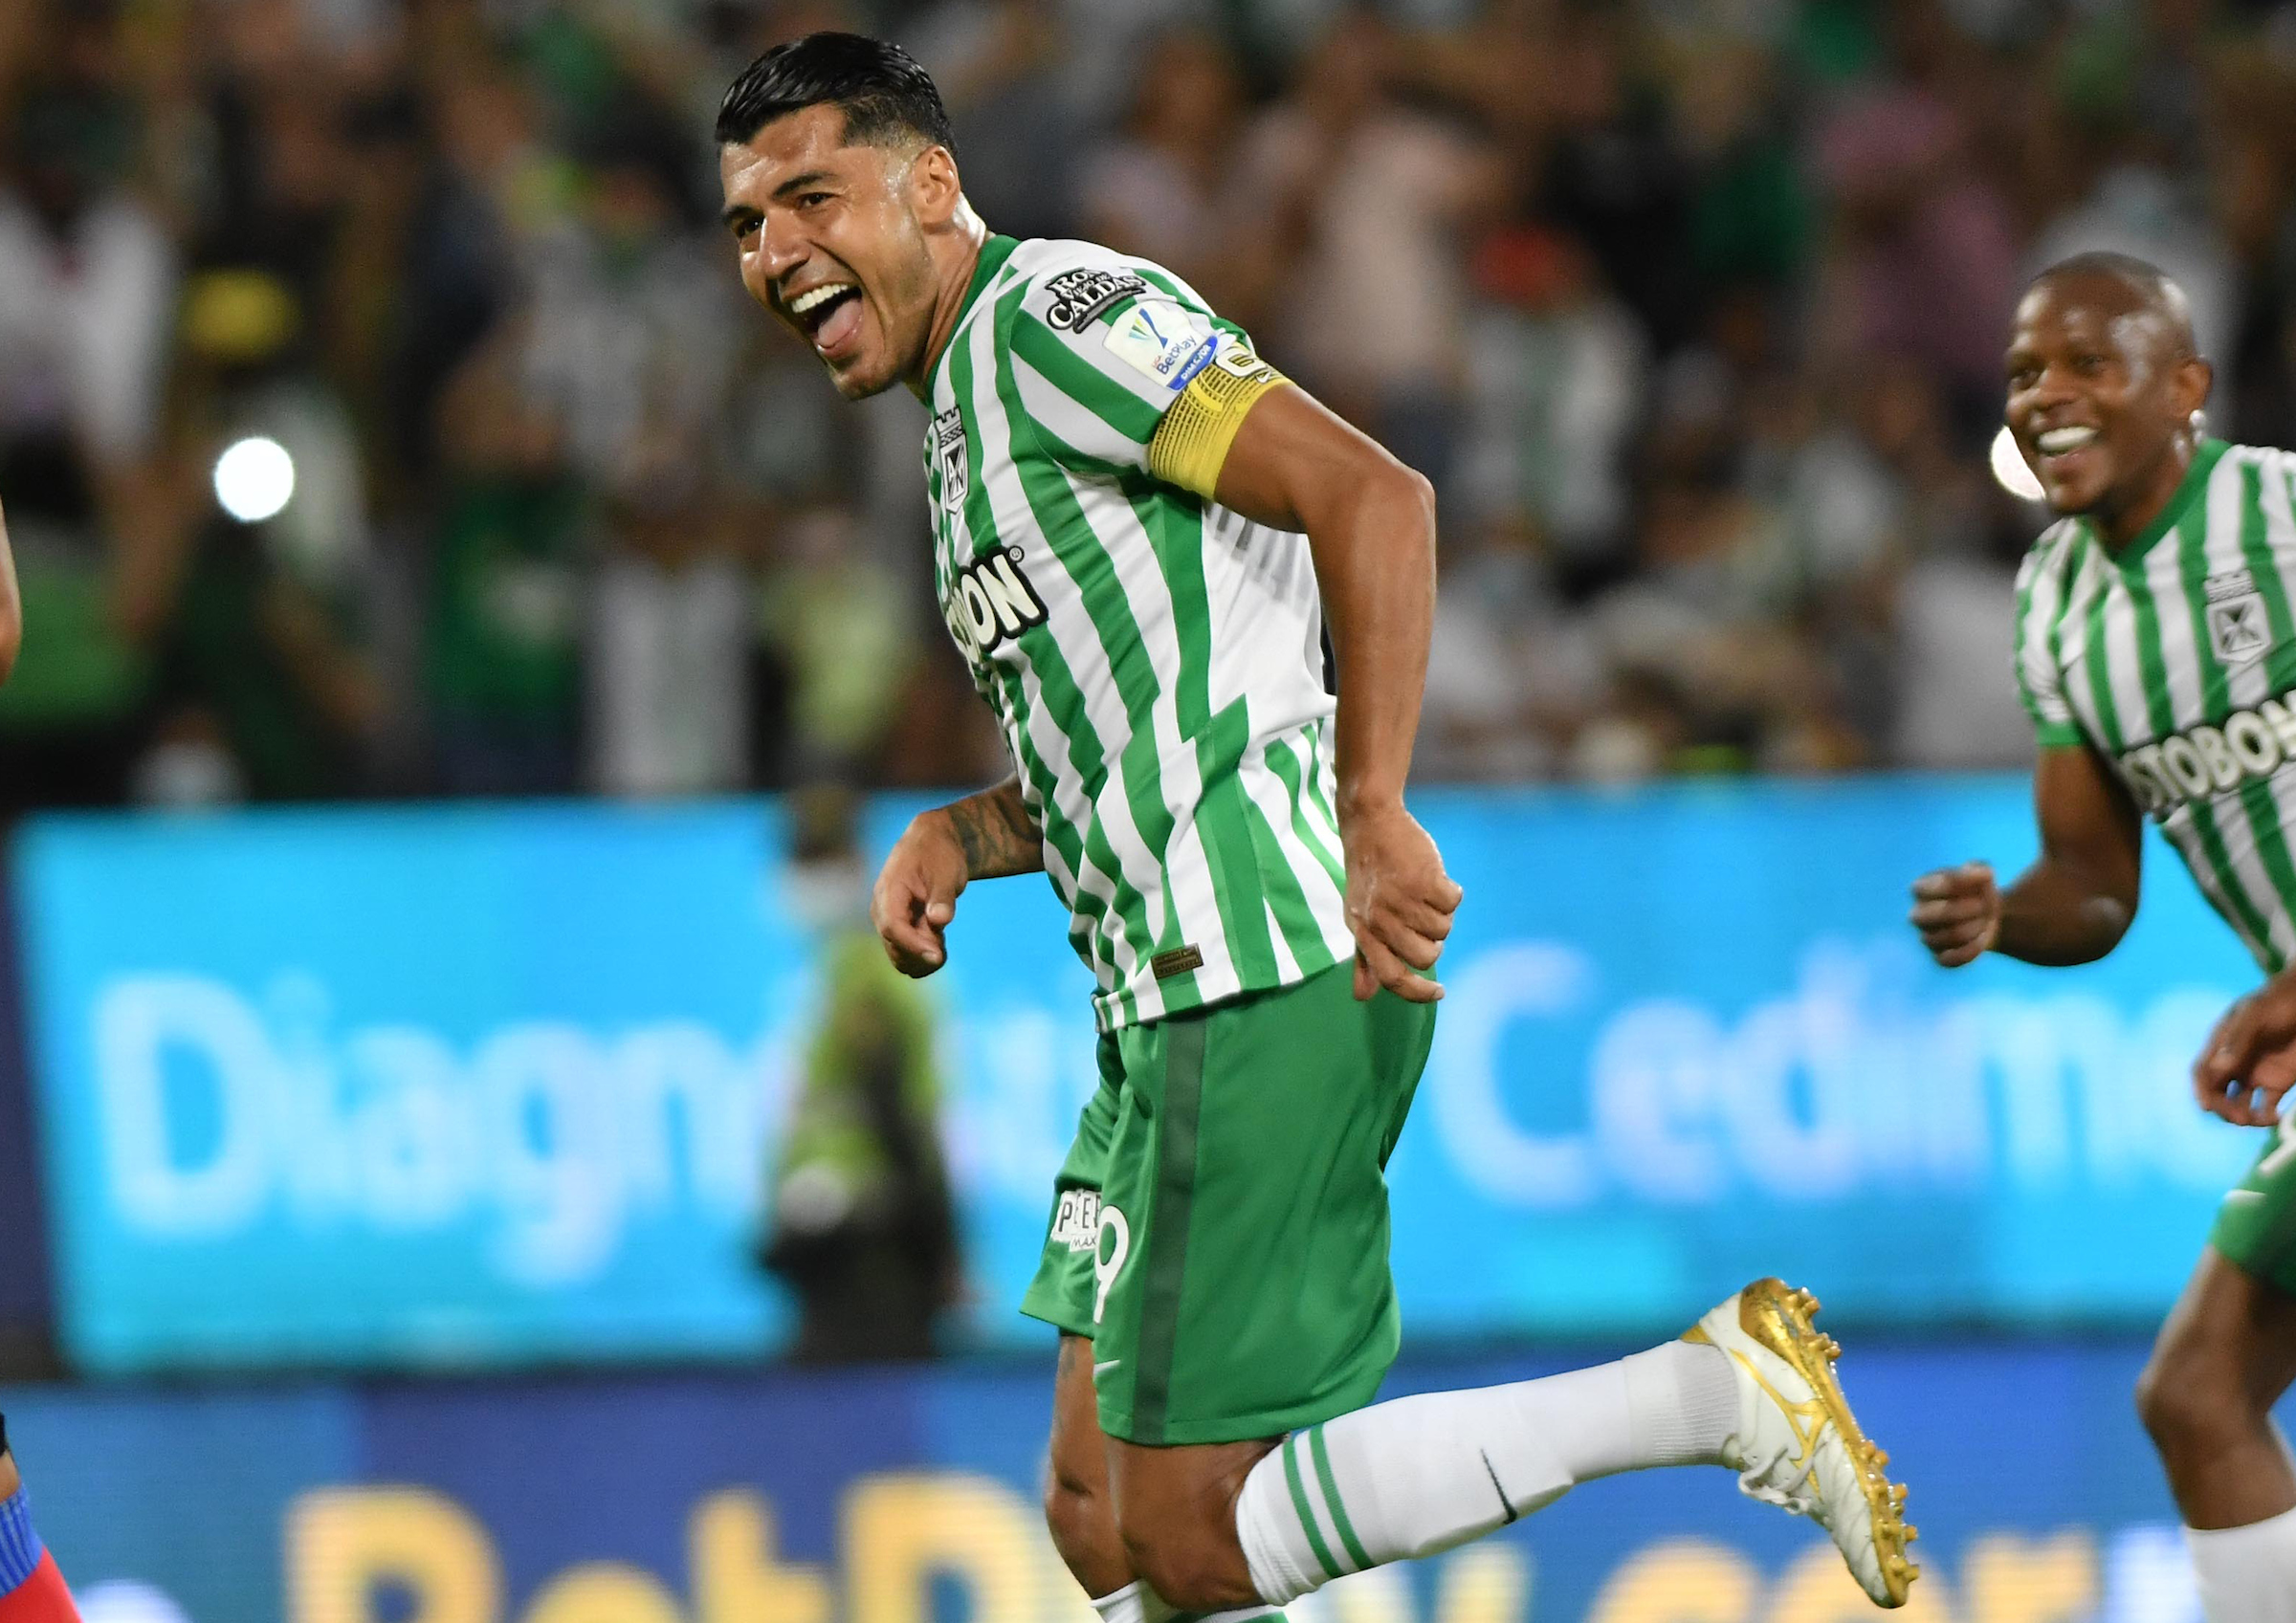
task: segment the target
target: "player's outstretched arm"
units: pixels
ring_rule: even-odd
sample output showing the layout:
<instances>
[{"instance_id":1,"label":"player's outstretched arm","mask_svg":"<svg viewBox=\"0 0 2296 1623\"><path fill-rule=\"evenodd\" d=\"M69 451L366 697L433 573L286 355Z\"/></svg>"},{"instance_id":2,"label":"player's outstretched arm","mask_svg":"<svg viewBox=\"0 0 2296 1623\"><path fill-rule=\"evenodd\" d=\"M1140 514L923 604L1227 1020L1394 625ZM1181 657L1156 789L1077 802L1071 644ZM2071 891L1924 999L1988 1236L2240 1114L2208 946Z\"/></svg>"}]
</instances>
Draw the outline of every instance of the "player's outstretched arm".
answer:
<instances>
[{"instance_id":1,"label":"player's outstretched arm","mask_svg":"<svg viewBox=\"0 0 2296 1623\"><path fill-rule=\"evenodd\" d=\"M1403 795L1419 716L1431 630L1435 587L1435 511L1428 482L1293 385L1270 390L1250 406L1220 468L1216 493L1220 502L1253 521L1308 535L1338 664L1336 756L1348 918L1358 944L1356 993L1368 998L1380 985L1416 1001L1441 998L1441 985L1420 974L1436 964L1462 896L1432 841L1404 807Z\"/></svg>"},{"instance_id":2,"label":"player's outstretched arm","mask_svg":"<svg viewBox=\"0 0 2296 1623\"><path fill-rule=\"evenodd\" d=\"M2043 853L2005 892L1998 888L1990 866L1979 862L1933 871L1914 882L1911 919L1937 963L1959 968L1990 950L2038 965L2065 966L2095 961L2115 948L2136 915L2141 867L2141 826L2137 807L2102 757L2086 746L2044 748L2035 774L2035 799Z\"/></svg>"},{"instance_id":3,"label":"player's outstretched arm","mask_svg":"<svg viewBox=\"0 0 2296 1623\"><path fill-rule=\"evenodd\" d=\"M5 682L12 669L21 646L22 626L21 600L6 528L4 512L0 512L0 682Z\"/></svg>"},{"instance_id":4,"label":"player's outstretched arm","mask_svg":"<svg viewBox=\"0 0 2296 1623\"><path fill-rule=\"evenodd\" d=\"M957 898L970 881L1043 870L1042 836L1026 803L1016 776L991 788L918 815L886 859L872 896L872 920L894 964L905 975L919 977L933 974L946 961L945 932L954 915Z\"/></svg>"}]
</instances>

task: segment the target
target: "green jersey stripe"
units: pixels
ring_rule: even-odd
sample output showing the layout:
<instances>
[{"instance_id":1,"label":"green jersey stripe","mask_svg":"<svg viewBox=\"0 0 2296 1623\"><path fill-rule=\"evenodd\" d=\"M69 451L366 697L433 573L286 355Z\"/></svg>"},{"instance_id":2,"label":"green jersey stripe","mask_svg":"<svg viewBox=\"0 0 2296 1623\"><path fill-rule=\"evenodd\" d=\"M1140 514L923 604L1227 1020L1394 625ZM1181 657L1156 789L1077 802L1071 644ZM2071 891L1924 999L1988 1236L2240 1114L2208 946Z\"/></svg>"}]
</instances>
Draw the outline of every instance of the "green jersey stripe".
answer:
<instances>
[{"instance_id":1,"label":"green jersey stripe","mask_svg":"<svg viewBox=\"0 0 2296 1623\"><path fill-rule=\"evenodd\" d=\"M2080 735L2064 696L2048 680L2062 588L2060 553L2037 547L2020 567L2016 581L2018 642L2013 663L2019 694L2034 724L2042 746L2056 747L2079 742Z\"/></svg>"},{"instance_id":2,"label":"green jersey stripe","mask_svg":"<svg viewBox=\"0 0 2296 1623\"><path fill-rule=\"evenodd\" d=\"M2177 544L2169 558L2188 615L2184 628L2191 641L2193 666L2198 676L2197 704L2208 713L2219 713L2228 707L2231 687L2229 674L2213 651L2206 618L2205 581L2213 563L2206 551L2207 513L2198 506L2189 510L2178 528Z\"/></svg>"},{"instance_id":3,"label":"green jersey stripe","mask_svg":"<svg viewBox=\"0 0 2296 1623\"><path fill-rule=\"evenodd\" d=\"M2256 461L2244 459L2242 471L2244 499L2239 529L2243 559L2255 580L2265 606L2273 644L2266 660L2272 691L2285 691L2296 687L2296 627L2281 568L2276 563L2270 532L2274 515L2287 512L2290 496L2287 477L2269 475Z\"/></svg>"},{"instance_id":4,"label":"green jersey stripe","mask_svg":"<svg viewBox=\"0 0 2296 1623\"><path fill-rule=\"evenodd\" d=\"M1220 877L1256 870L1270 885L1285 876L1263 866L1247 822L1236 814L1234 779L1220 785L1216 764L1205 761L1203 751L1213 730L1207 685L1211 662L1210 621L1203 566L1205 539L1201 508L1183 492L1179 499L1166 499L1155 482L1143 476L1124 481L1123 491L1131 515L1147 542L1172 607L1172 627L1178 644L1179 672L1173 694L1176 741L1195 740L1199 780L1212 780L1212 786L1199 798L1187 856L1202 864L1220 920L1225 953L1243 974L1262 978L1282 978L1270 950L1263 910L1247 892Z\"/></svg>"},{"instance_id":5,"label":"green jersey stripe","mask_svg":"<svg viewBox=\"0 0 2296 1623\"><path fill-rule=\"evenodd\" d=\"M2271 922L2247 900L2269 884L2278 884L2285 893L2296 893L2296 875L2290 871L2278 811L2269 785L2258 779L2244 781L2237 800L2194 802L2194 831L2217 891L2233 903L2237 925L2254 954L2277 960L2285 956L2272 937ZM2205 583L2210 562L2206 549L2208 510L2197 502L2185 509L2175 529L2175 546L2157 549L2158 564L2148 571L2148 582L2162 573L2184 597L2187 613L2176 627L2184 643L2175 649L2171 668L2187 679L2169 684L2179 713L2224 713L2229 710L2230 677L2214 651L2206 616Z\"/></svg>"},{"instance_id":6,"label":"green jersey stripe","mask_svg":"<svg viewBox=\"0 0 2296 1623\"><path fill-rule=\"evenodd\" d=\"M2086 736L2100 736L2103 724L2090 685L2072 678L2081 662L2066 651L2066 635L2085 641L2089 631L2089 596L2093 568L2077 526L2056 538L2048 577L2058 590L2056 599L2045 599L2034 591L2034 613L2049 616L2044 656L2024 671L2028 686L2048 688L2048 698L2062 705Z\"/></svg>"},{"instance_id":7,"label":"green jersey stripe","mask_svg":"<svg viewBox=\"0 0 2296 1623\"><path fill-rule=\"evenodd\" d=\"M2159 614L2150 582L2144 576L2137 576L2128 580L2130 600L2132 604L2145 708L2145 719L2152 738L2161 738L2175 731L2174 703L2170 694Z\"/></svg>"},{"instance_id":8,"label":"green jersey stripe","mask_svg":"<svg viewBox=\"0 0 2296 1623\"><path fill-rule=\"evenodd\" d=\"M1053 728L1049 750L1039 744L1027 722L1009 726L1006 736L1044 838L1049 874L1071 900L1070 939L1104 992L1130 1001L1131 993L1119 990L1137 951L1126 936L1115 859L1100 842L1090 851L1079 822L1058 811L1062 792L1058 757L1066 742ZM1022 715L1034 715L1042 726L1042 710L1030 710L1024 691L1031 673L1008 671L1002 674L1001 709Z\"/></svg>"},{"instance_id":9,"label":"green jersey stripe","mask_svg":"<svg viewBox=\"0 0 2296 1623\"><path fill-rule=\"evenodd\" d=\"M1300 843L1308 848L1334 886L1344 889L1344 867L1338 856L1329 847L1322 830L1316 828L1307 810L1314 802L1306 781L1313 771L1313 756L1303 761L1297 739L1280 739L1270 742L1264 757L1269 771L1282 780L1291 801L1293 831Z\"/></svg>"},{"instance_id":10,"label":"green jersey stripe","mask_svg":"<svg viewBox=\"0 0 2296 1623\"><path fill-rule=\"evenodd\" d=\"M1283 849L1283 826L1277 823L1258 798L1247 793L1245 798L1249 832L1260 854L1262 871L1267 875L1266 909L1275 925L1275 939L1295 963L1328 967L1327 944L1314 908L1302 882L1303 869L1295 866L1291 853ZM1280 786L1280 779L1252 774L1271 786Z\"/></svg>"},{"instance_id":11,"label":"green jersey stripe","mask_svg":"<svg viewBox=\"0 0 2296 1623\"><path fill-rule=\"evenodd\" d=\"M1075 677L1073 656L1050 635L1027 649L1027 669L1038 682L1038 709L1066 738L1083 802L1073 813L1093 865L1124 881L1118 891L1126 963L1116 965L1119 976L1156 956L1158 932L1148 899L1161 899L1153 866L1137 856L1128 863L1125 854L1149 848L1138 824L1140 762L1120 757L1113 768L1101 753L1104 731ZM1068 493L1057 470L1014 460L1026 506L1050 546L1051 555L1085 603L1099 656L1113 671L1128 662L1137 672L1144 670L1144 659L1123 660L1114 648L1139 641L1120 600L1107 588L1114 567L1088 534L1046 518L1045 504ZM1153 703L1152 676L1146 692L1136 676L1134 704ZM1009 375L1000 375L993 399L1008 402ZM998 347L990 362L1002 370L1005 352ZM1115 795L1107 793L1110 776L1115 777Z\"/></svg>"},{"instance_id":12,"label":"green jersey stripe","mask_svg":"<svg viewBox=\"0 0 2296 1623\"><path fill-rule=\"evenodd\" d=\"M1120 481L1130 512L1109 507L1098 521L1111 551L1152 559L1159 574L1155 583L1171 607L1168 630L1175 643L1169 655L1159 651L1157 663L1176 670L1171 708L1157 714L1156 743L1169 751L1173 769L1189 758L1184 740L1204 737L1208 708L1203 697L1204 674L1211 657L1201 561L1205 550L1201 507L1184 493L1169 493L1144 474L1129 472ZM1260 950L1267 929L1259 905L1242 906L1236 886L1218 877L1257 871L1272 887L1288 877L1268 864L1249 837L1249 827L1229 815L1225 788L1192 796L1194 822L1167 846L1167 880L1211 905L1222 922L1219 954L1250 975L1294 978L1296 974ZM1145 732L1136 736L1144 747L1151 739ZM1167 950L1181 944L1169 939L1159 944ZM1212 955L1207 943L1189 944ZM1308 967L1323 967L1313 955Z\"/></svg>"},{"instance_id":13,"label":"green jersey stripe","mask_svg":"<svg viewBox=\"0 0 2296 1623\"><path fill-rule=\"evenodd\" d=\"M2108 603L2101 565L2095 572L2099 579L2088 596L2085 629L2085 663L2091 680L2090 695L2101 742L2108 753L2116 754L2124 747L2124 735L2112 682L2112 660L2108 643L2107 610Z\"/></svg>"},{"instance_id":14,"label":"green jersey stripe","mask_svg":"<svg viewBox=\"0 0 2296 1623\"><path fill-rule=\"evenodd\" d=\"M1175 714L1163 674L1169 672L1175 689L1183 691L1190 662L1200 655L1181 633L1189 623L1185 606L1175 601L1171 637L1160 627L1154 638L1142 637L1158 673L1157 702L1143 726L1137 717L1131 748L1141 770L1155 766L1162 777L1163 813L1142 818L1142 835L1167 853L1163 876L1164 920L1157 940L1158 954L1183 956L1190 946L1205 954L1215 976L1231 969L1225 915L1219 907L1220 895L1188 838L1174 836L1179 816L1195 806L1200 793L1188 753L1180 746L1190 725L1183 701ZM1115 473L1139 522L1139 535L1132 536L1113 504L1102 508L1098 522L1089 519L1110 556L1144 557L1146 549L1131 543L1152 540L1159 561L1165 549L1202 551L1201 513L1190 500L1171 500L1155 494L1161 487L1132 469ZM1055 430L1079 408L1021 362L1013 369L1022 401L1007 403L1007 410L1028 409L1038 437L1067 477L1080 516L1086 513L1088 481L1097 458L1080 457ZM1183 940L1182 919L1202 916L1208 910L1223 916L1222 939L1216 943ZM1181 1007L1196 1002L1193 970L1174 976L1164 989ZM1127 601L1148 601L1144 563L1123 584ZM1157 583L1170 597L1168 574ZM1150 531L1143 507L1158 526Z\"/></svg>"},{"instance_id":15,"label":"green jersey stripe","mask_svg":"<svg viewBox=\"0 0 2296 1623\"><path fill-rule=\"evenodd\" d=\"M1144 549L1124 546L1119 511L1112 503L1089 512L1079 476L1052 461L1023 472L1023 484L1049 537L1062 532L1082 537L1073 553L1117 579L1117 590L1100 592L1106 614L1093 616L1126 709L1127 740L1120 763L1134 822L1148 847L1165 853L1159 899L1173 900L1176 876L1181 888L1188 888L1184 841L1176 848L1174 837L1181 807L1195 798L1191 789L1181 801L1171 798L1182 786L1166 784L1165 759L1183 760L1171 716L1166 676L1184 683L1188 655L1184 647L1159 654L1155 645L1165 633L1150 638L1128 605L1150 600L1143 562L1127 579L1115 560L1120 556L1138 558ZM1179 908L1167 907L1153 954L1182 954L1188 949L1225 965L1227 931L1219 944L1183 939ZM1159 989L1176 1007L1199 1000L1193 969L1166 976ZM1000 400L1015 421L1030 423L1016 376L1009 372L1000 380ZM1078 577L1079 592L1090 593L1094 586ZM1068 556L1056 540L1053 551L1067 562ZM1225 899L1216 887L1211 899Z\"/></svg>"},{"instance_id":16,"label":"green jersey stripe","mask_svg":"<svg viewBox=\"0 0 2296 1623\"><path fill-rule=\"evenodd\" d=\"M1105 377L1097 368L1080 359L1042 325L1024 318L1013 322L1011 352L1046 380L1049 384L1127 438L1145 446L1152 437L1161 418L1158 410L1132 391Z\"/></svg>"},{"instance_id":17,"label":"green jersey stripe","mask_svg":"<svg viewBox=\"0 0 2296 1623\"><path fill-rule=\"evenodd\" d=\"M1281 983L1263 899L1264 888L1278 876L1259 870L1259 850L1252 840L1242 784L1231 771L1212 781L1216 760L1240 758L1250 732L1245 702L1241 699L1211 718L1197 741L1198 765L1207 781L1195 822L1204 860L1212 873L1227 944L1240 972L1266 984ZM1245 875L1255 875L1260 883L1239 883Z\"/></svg>"},{"instance_id":18,"label":"green jersey stripe","mask_svg":"<svg viewBox=\"0 0 2296 1623\"><path fill-rule=\"evenodd\" d=\"M2211 581L2247 569L2260 590L2264 625L2274 624L2273 596L2279 595L2278 617L2285 623L2286 604L2278 568L2268 567L2258 576L2248 564L2264 540L2266 526L2259 500L2259 468L2253 458L2236 451L2220 460L2211 476L2191 552L2204 561L2187 572L2186 589L2195 608L2193 636L2206 662L2225 672L2223 701L2205 707L2209 717L2228 717L2237 712L2251 712L2274 694L2272 658L2227 660L2211 624ZM2243 867L2243 878L2266 930L2260 959L2284 966L2296 954L2296 916L2270 899L2296 897L2296 850L2288 837L2292 812L2296 812L2296 781L2241 773L2238 794L2257 841L2253 860ZM2241 726L2234 724L2231 737L2241 740Z\"/></svg>"},{"instance_id":19,"label":"green jersey stripe","mask_svg":"<svg viewBox=\"0 0 2296 1623\"><path fill-rule=\"evenodd\" d=\"M1098 734L1083 722L1084 704L1067 665L1056 655L1047 658L1031 653L1023 676L1034 678L1038 692L1029 696L1025 678L1019 688L1031 718L1042 717L1058 735L1073 788L1071 795L1048 800L1046 805L1077 845L1081 860L1071 861L1080 882L1088 870L1106 876L1101 926L1095 938L1107 948L1088 960L1104 986L1126 984L1133 967L1154 956L1153 936L1143 901L1112 844L1090 811L1105 773ZM1001 549L1005 543L996 528L991 482L978 473L970 479L964 509L962 538L970 542L971 556ZM970 392L982 349L993 369L1000 352L993 324L981 327L972 340L950 357L952 382L960 392ZM975 470L985 468L984 424L970 420L965 423L966 451Z\"/></svg>"},{"instance_id":20,"label":"green jersey stripe","mask_svg":"<svg viewBox=\"0 0 2296 1623\"><path fill-rule=\"evenodd\" d=\"M2157 547L2147 557L2145 573L2123 572L2133 612L2147 716L2152 740L2166 739L2176 733L2175 707L2171 691L2159 613L2151 582L2150 569L2162 551ZM2206 879L2196 865L2195 875L2213 895L2229 901L2253 953L2269 934L2235 867L2214 805L2202 798L2187 801L2182 815L2189 820L2195 844L2187 848L2188 858L2196 854L2206 868ZM2179 672L2190 672L2190 657L2178 662Z\"/></svg>"}]
</instances>

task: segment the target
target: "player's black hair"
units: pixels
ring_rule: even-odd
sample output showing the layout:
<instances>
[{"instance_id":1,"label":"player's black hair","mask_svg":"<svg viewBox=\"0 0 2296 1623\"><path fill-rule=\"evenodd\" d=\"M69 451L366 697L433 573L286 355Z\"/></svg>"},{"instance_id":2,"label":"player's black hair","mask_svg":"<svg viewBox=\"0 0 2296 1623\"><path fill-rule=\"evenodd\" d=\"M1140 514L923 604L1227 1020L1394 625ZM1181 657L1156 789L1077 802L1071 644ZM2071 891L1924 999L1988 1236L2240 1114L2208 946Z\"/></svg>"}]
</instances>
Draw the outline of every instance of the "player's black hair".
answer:
<instances>
[{"instance_id":1,"label":"player's black hair","mask_svg":"<svg viewBox=\"0 0 2296 1623\"><path fill-rule=\"evenodd\" d=\"M715 135L719 144L746 143L766 123L807 107L830 103L845 112L845 140L853 143L893 144L908 138L955 151L955 137L939 93L926 71L898 45L853 33L825 31L775 47L752 62L728 88L716 121Z\"/></svg>"}]
</instances>

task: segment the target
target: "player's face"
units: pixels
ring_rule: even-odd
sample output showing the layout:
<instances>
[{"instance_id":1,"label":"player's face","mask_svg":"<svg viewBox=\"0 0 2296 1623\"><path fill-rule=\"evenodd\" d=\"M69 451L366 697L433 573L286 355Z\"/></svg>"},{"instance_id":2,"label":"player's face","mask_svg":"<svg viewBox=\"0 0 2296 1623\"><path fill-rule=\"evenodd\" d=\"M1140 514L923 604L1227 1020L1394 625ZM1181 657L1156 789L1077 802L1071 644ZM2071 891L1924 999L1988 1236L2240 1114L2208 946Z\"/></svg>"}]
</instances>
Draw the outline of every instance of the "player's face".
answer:
<instances>
[{"instance_id":1,"label":"player's face","mask_svg":"<svg viewBox=\"0 0 2296 1623\"><path fill-rule=\"evenodd\" d=\"M749 142L719 149L725 222L739 245L741 277L748 292L809 344L845 398L857 399L877 393L916 370L929 332L936 292L933 264L916 208L916 169L921 158L881 145L846 143L842 110L827 105L806 108L764 125Z\"/></svg>"},{"instance_id":2,"label":"player's face","mask_svg":"<svg viewBox=\"0 0 2296 1623\"><path fill-rule=\"evenodd\" d=\"M2050 506L2061 515L2108 511L2149 488L2206 393L2206 366L2180 355L2163 315L2124 285L2108 278L2064 278L2039 284L2020 302L2008 353L2005 419Z\"/></svg>"}]
</instances>

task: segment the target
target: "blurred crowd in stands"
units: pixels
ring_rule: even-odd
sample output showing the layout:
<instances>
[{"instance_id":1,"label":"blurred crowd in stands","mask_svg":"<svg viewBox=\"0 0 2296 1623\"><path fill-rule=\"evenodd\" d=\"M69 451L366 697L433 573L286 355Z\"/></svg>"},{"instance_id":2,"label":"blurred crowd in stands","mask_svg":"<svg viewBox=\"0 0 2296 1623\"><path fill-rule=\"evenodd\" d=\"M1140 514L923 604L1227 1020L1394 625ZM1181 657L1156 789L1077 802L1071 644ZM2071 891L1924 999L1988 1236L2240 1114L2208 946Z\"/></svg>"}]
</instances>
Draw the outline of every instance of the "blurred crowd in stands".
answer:
<instances>
[{"instance_id":1,"label":"blurred crowd in stands","mask_svg":"<svg viewBox=\"0 0 2296 1623\"><path fill-rule=\"evenodd\" d=\"M1256 333L1269 357L1436 480L1444 579L1419 769L1426 779L1630 780L1657 774L2011 764L2030 748L2007 674L2012 568L2042 518L1989 479L2004 323L2025 274L2078 246L2143 253L2182 278L2218 372L2215 432L2287 444L2296 428L2296 9L2212 0L8 0L0 6L0 483L28 600L26 655L0 705L0 816L29 804L160 803L414 794L686 794L814 780L962 785L1007 770L929 603L916 404L900 391L847 408L799 346L742 299L718 207L709 121L725 81L763 46L821 26L888 33L927 62L953 108L968 191L996 230L1088 236L1164 262ZM248 525L219 508L210 473L224 445L259 434L291 453L296 492L278 517Z\"/></svg>"}]
</instances>

